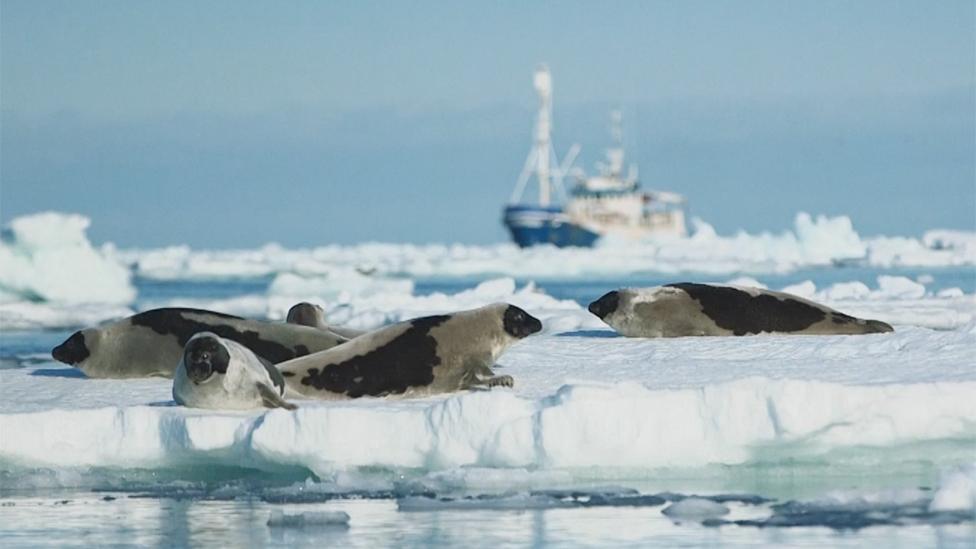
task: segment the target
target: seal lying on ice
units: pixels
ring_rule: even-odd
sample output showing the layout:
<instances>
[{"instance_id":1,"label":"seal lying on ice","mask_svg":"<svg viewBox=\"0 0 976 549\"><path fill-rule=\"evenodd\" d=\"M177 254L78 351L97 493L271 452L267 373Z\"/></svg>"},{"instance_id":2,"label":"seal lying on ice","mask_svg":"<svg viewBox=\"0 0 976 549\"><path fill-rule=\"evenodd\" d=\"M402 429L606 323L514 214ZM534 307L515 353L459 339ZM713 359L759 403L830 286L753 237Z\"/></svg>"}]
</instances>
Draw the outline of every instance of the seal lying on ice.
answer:
<instances>
[{"instance_id":1,"label":"seal lying on ice","mask_svg":"<svg viewBox=\"0 0 976 549\"><path fill-rule=\"evenodd\" d=\"M294 405L285 401L283 397L285 386L283 378L277 369L267 361L263 361L247 348L235 341L224 339L211 332L202 332L194 335L185 346L182 359L176 368L172 393L176 402L187 407L217 409L252 409L261 407L295 409Z\"/></svg>"},{"instance_id":2,"label":"seal lying on ice","mask_svg":"<svg viewBox=\"0 0 976 549\"><path fill-rule=\"evenodd\" d=\"M97 327L78 331L52 350L53 359L80 368L87 376L95 378L131 378L157 376L171 377L182 356L184 346L195 333L207 331L237 342L252 350L257 356L274 364L333 347L348 340L342 336L310 327L245 319L212 311L184 308L163 308L145 311L124 319Z\"/></svg>"},{"instance_id":3,"label":"seal lying on ice","mask_svg":"<svg viewBox=\"0 0 976 549\"><path fill-rule=\"evenodd\" d=\"M541 330L541 322L518 307L503 302L472 310L413 319L395 324L360 336L338 347L278 364L289 390L306 397L325 399L340 399L397 394L424 395L483 387L510 386L514 383L510 376L495 376L491 368L498 356L515 342Z\"/></svg>"},{"instance_id":4,"label":"seal lying on ice","mask_svg":"<svg viewBox=\"0 0 976 549\"><path fill-rule=\"evenodd\" d=\"M814 334L868 334L894 331L891 326L881 321L858 319L814 302L789 294L756 288L690 283L677 283L659 287L611 291L589 305L589 311L602 319L619 333L629 337L734 336L763 333Z\"/></svg>"}]
</instances>

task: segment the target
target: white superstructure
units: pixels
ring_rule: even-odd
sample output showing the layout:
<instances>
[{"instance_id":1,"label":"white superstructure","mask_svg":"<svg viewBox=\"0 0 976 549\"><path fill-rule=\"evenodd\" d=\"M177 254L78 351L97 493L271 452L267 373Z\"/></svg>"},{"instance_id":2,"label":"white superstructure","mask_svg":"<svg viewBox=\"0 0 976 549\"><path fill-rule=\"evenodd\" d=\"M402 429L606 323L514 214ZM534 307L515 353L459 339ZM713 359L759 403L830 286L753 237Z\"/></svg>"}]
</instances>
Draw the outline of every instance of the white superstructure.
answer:
<instances>
[{"instance_id":1,"label":"white superstructure","mask_svg":"<svg viewBox=\"0 0 976 549\"><path fill-rule=\"evenodd\" d=\"M606 160L597 164L598 174L590 177L579 176L566 207L566 212L572 222L586 229L602 235L612 235L630 238L640 238L657 235L682 236L686 234L684 210L685 199L680 194L664 191L641 191L638 179L638 170L636 164L631 164L624 175L624 150L622 144L622 114L618 111L613 111L611 129L614 145L605 151Z\"/></svg>"}]
</instances>

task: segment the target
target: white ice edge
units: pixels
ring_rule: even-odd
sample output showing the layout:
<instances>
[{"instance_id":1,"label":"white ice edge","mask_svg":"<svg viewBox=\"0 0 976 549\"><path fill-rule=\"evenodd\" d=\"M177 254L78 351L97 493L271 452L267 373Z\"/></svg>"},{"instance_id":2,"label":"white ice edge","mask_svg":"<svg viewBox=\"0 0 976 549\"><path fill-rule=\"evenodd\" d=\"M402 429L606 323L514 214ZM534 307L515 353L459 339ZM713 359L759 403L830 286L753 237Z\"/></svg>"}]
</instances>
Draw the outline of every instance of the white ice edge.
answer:
<instances>
[{"instance_id":1,"label":"white ice edge","mask_svg":"<svg viewBox=\"0 0 976 549\"><path fill-rule=\"evenodd\" d=\"M976 381L858 386L812 381L747 378L696 389L652 390L635 383L566 385L538 399L503 391L483 392L416 401L370 399L351 403L327 404L304 401L296 412L277 410L260 413L217 413L158 406L128 406L70 410L56 409L0 415L0 456L1 460L32 467L94 467L153 468L199 462L271 469L299 465L324 476L338 469L373 466L434 471L467 466L499 468L614 468L645 469L746 463L758 446L791 445L804 454L819 454L836 448L856 446L885 447L911 442L951 438L976 438Z\"/></svg>"}]
</instances>

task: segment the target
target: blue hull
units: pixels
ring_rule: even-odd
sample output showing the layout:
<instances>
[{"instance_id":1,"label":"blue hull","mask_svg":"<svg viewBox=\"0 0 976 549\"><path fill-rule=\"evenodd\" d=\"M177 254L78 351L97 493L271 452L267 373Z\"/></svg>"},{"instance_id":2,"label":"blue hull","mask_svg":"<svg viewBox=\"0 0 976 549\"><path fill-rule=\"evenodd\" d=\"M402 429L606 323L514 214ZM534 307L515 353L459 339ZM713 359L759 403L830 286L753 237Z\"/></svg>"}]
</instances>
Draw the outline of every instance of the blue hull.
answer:
<instances>
[{"instance_id":1,"label":"blue hull","mask_svg":"<svg viewBox=\"0 0 976 549\"><path fill-rule=\"evenodd\" d=\"M522 248L544 244L550 244L560 247L591 247L600 235L569 222L561 207L525 206L521 205L505 207L503 222L511 233L514 241Z\"/></svg>"}]
</instances>

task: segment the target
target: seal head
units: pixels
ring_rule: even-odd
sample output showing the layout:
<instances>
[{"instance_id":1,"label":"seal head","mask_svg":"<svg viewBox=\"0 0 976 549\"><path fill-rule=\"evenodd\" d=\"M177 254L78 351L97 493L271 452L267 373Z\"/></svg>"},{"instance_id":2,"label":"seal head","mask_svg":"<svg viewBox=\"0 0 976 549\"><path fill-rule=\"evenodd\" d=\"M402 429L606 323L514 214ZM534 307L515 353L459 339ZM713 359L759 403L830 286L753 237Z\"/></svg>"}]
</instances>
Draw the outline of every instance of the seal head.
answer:
<instances>
[{"instance_id":1,"label":"seal head","mask_svg":"<svg viewBox=\"0 0 976 549\"><path fill-rule=\"evenodd\" d=\"M618 291L614 290L605 294L597 300L589 304L588 309L590 312L600 318L601 320L606 318L606 316L616 311L620 300L620 295Z\"/></svg>"},{"instance_id":2,"label":"seal head","mask_svg":"<svg viewBox=\"0 0 976 549\"><path fill-rule=\"evenodd\" d=\"M521 339L538 332L542 330L542 324L540 320L532 316L522 309L513 305L508 305L503 316L503 325L505 332L517 339Z\"/></svg>"},{"instance_id":3,"label":"seal head","mask_svg":"<svg viewBox=\"0 0 976 549\"><path fill-rule=\"evenodd\" d=\"M186 368L188 378L196 384L204 382L216 373L226 374L230 361L230 356L227 349L214 334L201 334L190 340L185 347L183 360Z\"/></svg>"},{"instance_id":4,"label":"seal head","mask_svg":"<svg viewBox=\"0 0 976 549\"><path fill-rule=\"evenodd\" d=\"M75 366L87 359L91 355L90 351L86 345L84 333L81 331L77 331L61 344L52 349L52 357L57 361L69 365Z\"/></svg>"}]
</instances>

